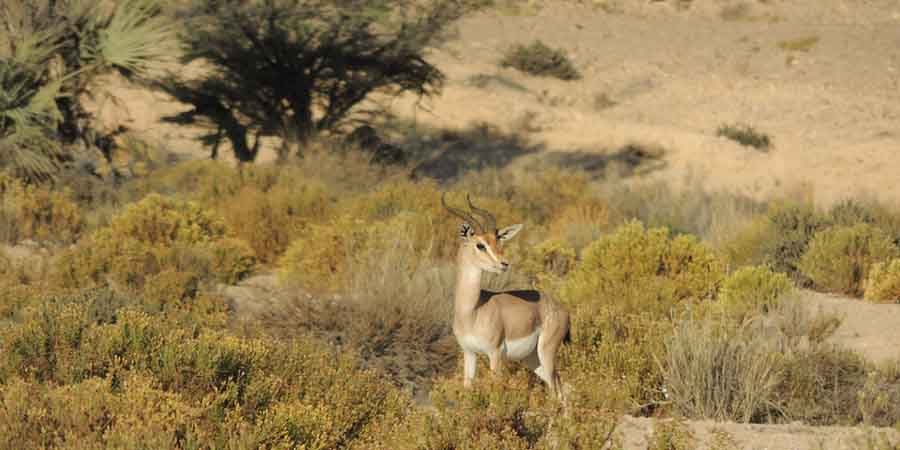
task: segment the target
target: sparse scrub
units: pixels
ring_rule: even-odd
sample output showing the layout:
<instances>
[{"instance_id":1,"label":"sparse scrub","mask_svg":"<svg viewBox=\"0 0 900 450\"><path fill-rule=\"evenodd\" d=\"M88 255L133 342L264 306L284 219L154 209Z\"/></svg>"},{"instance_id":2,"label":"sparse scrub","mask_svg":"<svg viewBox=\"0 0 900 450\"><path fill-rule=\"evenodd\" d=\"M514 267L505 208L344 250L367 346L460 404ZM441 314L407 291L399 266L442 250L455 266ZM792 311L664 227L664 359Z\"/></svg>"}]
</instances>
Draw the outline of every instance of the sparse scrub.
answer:
<instances>
[{"instance_id":1,"label":"sparse scrub","mask_svg":"<svg viewBox=\"0 0 900 450\"><path fill-rule=\"evenodd\" d=\"M808 52L819 42L820 38L817 36L808 36L799 38L778 41L777 46L784 51L793 52Z\"/></svg>"},{"instance_id":2,"label":"sparse scrub","mask_svg":"<svg viewBox=\"0 0 900 450\"><path fill-rule=\"evenodd\" d=\"M622 448L615 433L618 420L615 414L574 405L569 414L561 415L554 404L548 401L524 373L494 379L488 378L470 390L463 389L459 382L446 380L439 383L432 392L432 402L437 411L416 413L389 437L379 449L411 450L425 448L481 449L515 449L530 450L558 448L587 449Z\"/></svg>"},{"instance_id":3,"label":"sparse scrub","mask_svg":"<svg viewBox=\"0 0 900 450\"><path fill-rule=\"evenodd\" d=\"M830 222L809 203L785 202L771 204L763 222L751 225L750 234L738 238L752 240L742 245L753 253L759 253L760 262L754 257L754 263L769 263L774 270L785 273L793 279L795 283L802 287L809 287L812 282L799 268L801 258L806 252L810 241L816 233L823 230L829 226Z\"/></svg>"},{"instance_id":4,"label":"sparse scrub","mask_svg":"<svg viewBox=\"0 0 900 450\"><path fill-rule=\"evenodd\" d=\"M668 420L664 420L654 424L652 436L648 446L648 450L684 450L696 448L697 444L697 440L686 421L678 419L672 419Z\"/></svg>"},{"instance_id":5,"label":"sparse scrub","mask_svg":"<svg viewBox=\"0 0 900 450\"><path fill-rule=\"evenodd\" d=\"M881 302L900 303L900 258L895 258L889 261L877 262L872 265L869 270L869 274L865 281L864 290L864 296L866 300Z\"/></svg>"},{"instance_id":6,"label":"sparse scrub","mask_svg":"<svg viewBox=\"0 0 900 450\"><path fill-rule=\"evenodd\" d=\"M531 75L557 78L561 80L569 81L580 79L581 75L571 62L564 50L551 48L541 41L537 40L528 45L518 44L507 50L500 62L501 67L510 67Z\"/></svg>"},{"instance_id":7,"label":"sparse scrub","mask_svg":"<svg viewBox=\"0 0 900 450\"><path fill-rule=\"evenodd\" d=\"M50 243L65 244L76 241L85 226L80 207L70 199L66 192L53 191L49 188L23 184L0 173L0 189L0 237L3 241L14 243L26 239Z\"/></svg>"},{"instance_id":8,"label":"sparse scrub","mask_svg":"<svg viewBox=\"0 0 900 450\"><path fill-rule=\"evenodd\" d=\"M686 320L678 325L666 344L665 360L661 363L667 387L676 407L687 417L744 422L761 421L773 409L775 400L774 393L779 381L781 362L780 349L763 333L747 326L720 325L708 320Z\"/></svg>"},{"instance_id":9,"label":"sparse scrub","mask_svg":"<svg viewBox=\"0 0 900 450\"><path fill-rule=\"evenodd\" d=\"M743 146L751 147L764 152L769 150L771 146L771 139L767 134L760 132L751 126L746 124L724 124L719 127L717 131L717 136L724 137L736 142Z\"/></svg>"},{"instance_id":10,"label":"sparse scrub","mask_svg":"<svg viewBox=\"0 0 900 450\"><path fill-rule=\"evenodd\" d=\"M863 388L869 368L865 361L858 355L850 351L822 345L794 355L786 361L783 379L777 391L783 402L781 406L786 416L792 420L799 420L816 425L832 424L851 425L859 422L861 418L858 409L857 394Z\"/></svg>"},{"instance_id":11,"label":"sparse scrub","mask_svg":"<svg viewBox=\"0 0 900 450\"><path fill-rule=\"evenodd\" d=\"M885 261L898 256L900 251L883 231L869 224L862 223L854 226L838 226L829 228L816 234L809 243L809 247L800 260L799 267L814 283L816 288L831 292L835 292L853 296L862 296L864 292L864 284L872 264Z\"/></svg>"}]
</instances>

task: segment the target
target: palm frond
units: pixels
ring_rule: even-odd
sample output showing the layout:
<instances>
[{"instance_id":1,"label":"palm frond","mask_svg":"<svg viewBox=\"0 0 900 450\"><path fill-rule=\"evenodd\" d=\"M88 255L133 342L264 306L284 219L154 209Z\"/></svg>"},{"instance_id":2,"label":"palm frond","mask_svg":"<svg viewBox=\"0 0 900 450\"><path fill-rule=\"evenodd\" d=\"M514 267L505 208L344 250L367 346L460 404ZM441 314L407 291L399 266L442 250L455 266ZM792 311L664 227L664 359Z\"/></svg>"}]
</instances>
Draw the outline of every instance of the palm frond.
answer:
<instances>
[{"instance_id":1,"label":"palm frond","mask_svg":"<svg viewBox=\"0 0 900 450\"><path fill-rule=\"evenodd\" d=\"M176 30L170 21L159 15L159 2L154 0L125 0L118 4L112 14L107 25L101 29L98 38L98 50L104 63L130 74L141 76L154 74L167 64L173 62L177 59L179 52Z\"/></svg>"}]
</instances>

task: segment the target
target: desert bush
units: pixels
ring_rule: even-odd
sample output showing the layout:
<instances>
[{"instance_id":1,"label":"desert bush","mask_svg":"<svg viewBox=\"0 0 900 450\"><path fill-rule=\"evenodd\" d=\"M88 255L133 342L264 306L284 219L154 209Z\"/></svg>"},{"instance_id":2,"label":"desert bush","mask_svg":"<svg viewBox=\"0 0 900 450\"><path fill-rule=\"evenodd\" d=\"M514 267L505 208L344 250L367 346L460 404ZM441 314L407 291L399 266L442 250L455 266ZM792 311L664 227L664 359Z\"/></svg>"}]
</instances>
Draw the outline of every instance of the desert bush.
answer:
<instances>
[{"instance_id":1,"label":"desert bush","mask_svg":"<svg viewBox=\"0 0 900 450\"><path fill-rule=\"evenodd\" d=\"M857 401L861 423L868 425L887 427L897 427L900 423L900 362L892 361L878 367L874 370L870 370L861 390L857 392Z\"/></svg>"},{"instance_id":2,"label":"desert bush","mask_svg":"<svg viewBox=\"0 0 900 450\"><path fill-rule=\"evenodd\" d=\"M280 337L290 337L300 333L311 333L346 346L358 354L367 367L375 367L390 374L395 384L418 391L430 385L432 378L451 369L458 354L458 349L450 333L449 319L452 315L452 293L456 271L451 263L421 257L412 243L401 235L388 236L376 249L365 250L357 257L346 260L346 275L341 279L331 278L334 290L341 293L341 301L319 301L302 297L289 299L261 313L259 319L266 331Z\"/></svg>"},{"instance_id":3,"label":"desert bush","mask_svg":"<svg viewBox=\"0 0 900 450\"><path fill-rule=\"evenodd\" d=\"M785 273L793 279L795 283L802 287L808 287L813 283L799 267L801 259L806 252L810 241L816 233L823 230L829 226L829 220L814 209L810 203L787 202L776 202L771 204L762 224L752 226L749 237L745 235L757 244L747 243L744 247L756 248L755 252L761 252L763 260L758 262L770 264L774 270Z\"/></svg>"},{"instance_id":4,"label":"desert bush","mask_svg":"<svg viewBox=\"0 0 900 450\"><path fill-rule=\"evenodd\" d=\"M722 266L713 253L692 237L684 235L671 238L664 228L646 229L638 222L631 222L590 244L583 252L581 262L560 285L559 297L573 309L573 348L566 363L574 368L573 373L586 384L592 384L601 379L616 386L612 391L619 397L603 398L608 393L599 393L595 401L602 405L631 408L632 412L649 412L662 398L662 377L658 366L653 363L654 355L662 354L663 339L671 330L672 319L686 302L712 298L723 275Z\"/></svg>"},{"instance_id":5,"label":"desert bush","mask_svg":"<svg viewBox=\"0 0 900 450\"><path fill-rule=\"evenodd\" d=\"M210 254L209 258L210 264L209 269L218 282L228 284L235 284L251 275L256 268L257 264L256 253L251 245L240 239L227 237L207 246L205 250Z\"/></svg>"},{"instance_id":6,"label":"desert bush","mask_svg":"<svg viewBox=\"0 0 900 450\"><path fill-rule=\"evenodd\" d=\"M738 143L744 146L751 147L761 151L769 151L771 144L771 138L766 134L758 131L751 126L746 124L722 124L717 131L717 136L725 137Z\"/></svg>"},{"instance_id":7,"label":"desert bush","mask_svg":"<svg viewBox=\"0 0 900 450\"><path fill-rule=\"evenodd\" d=\"M543 282L561 280L573 270L576 264L576 254L575 250L559 240L549 239L527 249L525 259L518 264L516 270L530 279L539 282Z\"/></svg>"},{"instance_id":8,"label":"desert bush","mask_svg":"<svg viewBox=\"0 0 900 450\"><path fill-rule=\"evenodd\" d=\"M709 299L713 296L723 275L721 263L711 251L698 242L696 238L686 235L671 237L665 228L645 229L640 222L634 221L620 227L613 233L599 239L584 249L581 263L564 286L564 295L568 302L576 304L607 304L620 307L623 312L639 312L646 311L659 316L668 316L671 307L681 301ZM644 301L649 297L656 298L655 304L631 303L630 295ZM649 290L652 294L644 295Z\"/></svg>"},{"instance_id":9,"label":"desert bush","mask_svg":"<svg viewBox=\"0 0 900 450\"><path fill-rule=\"evenodd\" d=\"M563 50L551 48L539 40L535 40L529 45L516 45L507 50L500 62L501 67L511 67L531 75L552 77L567 81L580 79L582 77Z\"/></svg>"},{"instance_id":10,"label":"desert bush","mask_svg":"<svg viewBox=\"0 0 900 450\"><path fill-rule=\"evenodd\" d=\"M225 222L212 212L195 204L151 194L141 201L129 206L107 226L96 231L62 254L56 261L56 277L64 286L81 287L112 283L139 293L149 278L167 269L194 274L205 280L215 277L225 281L235 281L241 276L249 275L254 258L247 247L227 238Z\"/></svg>"},{"instance_id":11,"label":"desert bush","mask_svg":"<svg viewBox=\"0 0 900 450\"><path fill-rule=\"evenodd\" d=\"M691 176L686 179L682 188L674 190L670 183L660 182L650 182L635 184L615 182L604 183L601 187L604 199L609 205L610 223L614 225L637 219L651 227L668 227L673 233L694 235L713 244L719 244L723 240L732 236L752 218L765 211L765 205L742 195L709 191L704 182L699 177Z\"/></svg>"},{"instance_id":12,"label":"desert bush","mask_svg":"<svg viewBox=\"0 0 900 450\"><path fill-rule=\"evenodd\" d=\"M618 422L616 414L574 406L569 414L561 415L552 400L548 402L544 390L523 372L512 376L487 377L472 389L464 389L458 381L441 380L432 392L431 398L435 411L416 413L392 432L378 448L399 450L429 448L480 449L539 449L562 448L578 449L601 448L622 448L614 433Z\"/></svg>"},{"instance_id":13,"label":"desert bush","mask_svg":"<svg viewBox=\"0 0 900 450\"><path fill-rule=\"evenodd\" d=\"M868 277L866 279L864 296L867 300L883 302L889 302L900 303L900 258L895 258L889 261L874 263L870 268Z\"/></svg>"},{"instance_id":14,"label":"desert bush","mask_svg":"<svg viewBox=\"0 0 900 450\"><path fill-rule=\"evenodd\" d=\"M870 224L886 232L896 245L900 246L900 215L886 206L873 199L846 199L833 205L828 212L828 217L832 225L851 226L863 223Z\"/></svg>"},{"instance_id":15,"label":"desert bush","mask_svg":"<svg viewBox=\"0 0 900 450\"><path fill-rule=\"evenodd\" d=\"M8 395L23 395L23 387L44 410L25 408L36 413L21 415L22 397L5 400L0 411L0 429L24 431L3 437L14 442L44 442L64 436L69 440L110 445L120 439L131 443L145 432L158 434L153 440L160 443L174 438L183 442L243 442L243 449L276 444L314 448L347 448L358 440L375 439L370 434L375 424L385 418L400 415L406 406L404 398L372 373L355 369L350 358L333 356L316 348L319 344L308 342L285 345L270 341L244 340L216 333L197 336L151 323L150 316L124 314L119 323L90 328L85 331L83 359L97 372L109 374L103 378L89 377L65 383L59 388L25 385L11 378L11 389L2 389ZM80 392L89 397L64 395L61 399L54 394ZM54 424L52 433L40 428L50 423ZM72 359L72 354L58 353L59 358Z\"/></svg>"},{"instance_id":16,"label":"desert bush","mask_svg":"<svg viewBox=\"0 0 900 450\"><path fill-rule=\"evenodd\" d=\"M676 408L687 417L744 422L759 421L767 415L775 405L774 393L779 381L781 358L779 350L768 337L751 327L716 324L712 321L688 319L677 325L672 336L667 339L665 357L661 364L668 391Z\"/></svg>"},{"instance_id":17,"label":"desert bush","mask_svg":"<svg viewBox=\"0 0 900 450\"><path fill-rule=\"evenodd\" d=\"M195 106L194 110L179 116L181 122L191 122L199 116L210 118L220 129L207 139L217 148L219 141L227 137L238 161L253 161L258 151L260 135L276 135L282 140L281 154L285 156L296 141L306 141L322 130L336 130L370 94L378 92L410 92L420 95L428 95L439 90L443 80L441 72L424 58L446 27L463 13L464 9L457 2L441 1L413 5L404 1L386 1L364 7L354 2L325 2L317 0L283 0L261 3L250 3L234 0L223 3L211 0L198 2L191 10L191 31L182 35L187 47L186 62L203 60L217 69L197 79L174 78L160 86L180 100ZM247 29L234 29L233 23L248 23ZM390 14L393 8L404 10L404 14ZM321 70L308 71L313 65Z\"/></svg>"},{"instance_id":18,"label":"desert bush","mask_svg":"<svg viewBox=\"0 0 900 450\"><path fill-rule=\"evenodd\" d=\"M21 240L28 239L44 242L63 243L70 243L76 240L84 229L84 221L78 205L71 200L67 192L54 191L49 188L23 184L10 178L0 182L0 233L4 241L14 243Z\"/></svg>"},{"instance_id":19,"label":"desert bush","mask_svg":"<svg viewBox=\"0 0 900 450\"><path fill-rule=\"evenodd\" d=\"M684 450L697 447L697 440L686 421L677 419L670 420L661 420L653 425L653 433L648 444L647 450Z\"/></svg>"},{"instance_id":20,"label":"desert bush","mask_svg":"<svg viewBox=\"0 0 900 450\"><path fill-rule=\"evenodd\" d=\"M817 233L809 243L809 247L800 260L799 267L814 283L815 288L860 297L863 293L863 284L869 272L869 268L873 263L884 261L897 256L900 252L886 233L871 225L864 223L852 226L836 226Z\"/></svg>"},{"instance_id":21,"label":"desert bush","mask_svg":"<svg viewBox=\"0 0 900 450\"><path fill-rule=\"evenodd\" d=\"M864 359L851 351L823 345L796 354L785 361L784 374L776 393L782 401L780 407L790 420L800 420L815 425L835 424L852 425L860 422L857 399L857 394L863 388L869 368Z\"/></svg>"},{"instance_id":22,"label":"desert bush","mask_svg":"<svg viewBox=\"0 0 900 450\"><path fill-rule=\"evenodd\" d=\"M736 319L740 323L759 314L764 314L777 307L783 296L791 293L794 288L789 278L785 274L773 272L770 268L763 266L748 266L737 270L723 280L717 299L729 317Z\"/></svg>"},{"instance_id":23,"label":"desert bush","mask_svg":"<svg viewBox=\"0 0 900 450\"><path fill-rule=\"evenodd\" d=\"M292 240L300 235L308 222L324 218L330 205L330 199L324 186L312 183L290 186L280 183L266 192L254 186L243 187L235 196L220 202L216 209L220 211L235 235L250 244L254 253L264 262L274 262L286 249Z\"/></svg>"},{"instance_id":24,"label":"desert bush","mask_svg":"<svg viewBox=\"0 0 900 450\"><path fill-rule=\"evenodd\" d=\"M609 210L606 202L593 199L587 199L574 202L565 206L551 217L548 224L548 237L560 239L568 245L579 251L598 238L610 225Z\"/></svg>"}]
</instances>

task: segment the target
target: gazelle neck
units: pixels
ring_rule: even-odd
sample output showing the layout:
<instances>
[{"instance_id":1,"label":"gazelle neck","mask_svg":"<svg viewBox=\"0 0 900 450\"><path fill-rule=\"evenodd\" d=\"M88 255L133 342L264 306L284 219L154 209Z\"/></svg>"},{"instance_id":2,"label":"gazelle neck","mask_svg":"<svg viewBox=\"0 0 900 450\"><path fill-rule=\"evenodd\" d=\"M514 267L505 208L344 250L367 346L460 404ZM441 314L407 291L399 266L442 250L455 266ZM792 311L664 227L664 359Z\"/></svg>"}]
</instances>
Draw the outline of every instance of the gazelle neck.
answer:
<instances>
[{"instance_id":1,"label":"gazelle neck","mask_svg":"<svg viewBox=\"0 0 900 450\"><path fill-rule=\"evenodd\" d=\"M480 298L482 270L474 265L465 263L463 260L458 261L457 274L454 302L455 320L465 320L473 314L478 304Z\"/></svg>"}]
</instances>

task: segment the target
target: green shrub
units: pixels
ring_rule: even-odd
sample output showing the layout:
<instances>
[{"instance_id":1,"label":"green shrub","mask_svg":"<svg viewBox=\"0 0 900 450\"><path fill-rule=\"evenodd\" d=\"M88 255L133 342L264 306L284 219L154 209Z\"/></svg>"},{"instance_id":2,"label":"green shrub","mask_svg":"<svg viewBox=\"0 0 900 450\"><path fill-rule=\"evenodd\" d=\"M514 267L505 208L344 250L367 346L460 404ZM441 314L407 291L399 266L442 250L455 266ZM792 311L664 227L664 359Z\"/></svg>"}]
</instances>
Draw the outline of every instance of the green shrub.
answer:
<instances>
[{"instance_id":1,"label":"green shrub","mask_svg":"<svg viewBox=\"0 0 900 450\"><path fill-rule=\"evenodd\" d=\"M889 261L877 262L872 265L869 270L869 274L865 282L865 299L873 301L900 303L900 258L895 258Z\"/></svg>"},{"instance_id":2,"label":"green shrub","mask_svg":"<svg viewBox=\"0 0 900 450\"><path fill-rule=\"evenodd\" d=\"M789 294L793 289L793 285L786 275L774 272L766 266L750 266L739 269L724 279L717 300L725 310L728 316L735 318L739 323L753 316L767 312L776 307L784 295Z\"/></svg>"},{"instance_id":3,"label":"green shrub","mask_svg":"<svg viewBox=\"0 0 900 450\"><path fill-rule=\"evenodd\" d=\"M257 264L256 252L248 243L240 239L226 237L208 245L207 250L210 254L210 270L219 282L227 284L235 284L252 274Z\"/></svg>"},{"instance_id":4,"label":"green shrub","mask_svg":"<svg viewBox=\"0 0 900 450\"><path fill-rule=\"evenodd\" d=\"M717 136L725 137L738 143L744 146L752 147L758 150L764 151L768 151L771 145L771 138L766 134L758 131L749 125L743 124L722 124L717 131Z\"/></svg>"},{"instance_id":5,"label":"green shrub","mask_svg":"<svg viewBox=\"0 0 900 450\"><path fill-rule=\"evenodd\" d=\"M891 210L883 204L871 199L863 200L847 199L833 205L827 213L831 224L849 226L856 225L862 223L870 224L879 228L886 232L896 245L900 246L900 213Z\"/></svg>"},{"instance_id":6,"label":"green shrub","mask_svg":"<svg viewBox=\"0 0 900 450\"><path fill-rule=\"evenodd\" d=\"M770 203L764 214L754 217L731 238L721 243L720 247L731 267L740 267L746 265L768 265L775 271L785 273L800 287L811 287L812 281L797 267L814 234L832 225L832 218L817 211L810 201L787 201L779 200Z\"/></svg>"},{"instance_id":7,"label":"green shrub","mask_svg":"<svg viewBox=\"0 0 900 450\"><path fill-rule=\"evenodd\" d=\"M553 77L567 81L580 79L581 75L571 62L563 50L551 48L539 40L535 40L529 45L516 45L506 51L500 63L501 67L511 67L531 75Z\"/></svg>"},{"instance_id":8,"label":"green shrub","mask_svg":"<svg viewBox=\"0 0 900 450\"><path fill-rule=\"evenodd\" d=\"M884 261L897 256L900 252L886 233L871 225L865 223L852 226L836 226L817 233L810 242L808 250L804 254L798 267L814 282L816 288L858 297L863 294L863 284L873 263Z\"/></svg>"},{"instance_id":9,"label":"green shrub","mask_svg":"<svg viewBox=\"0 0 900 450\"><path fill-rule=\"evenodd\" d=\"M713 296L723 276L722 264L712 252L697 241L694 237L683 235L671 238L665 228L645 229L641 223L636 221L621 226L613 233L599 239L584 249L581 262L563 288L563 293L568 302L575 304L607 304L615 306L627 313L646 311L659 316L668 316L671 307L681 301L709 299ZM638 300L657 299L649 304L632 301L632 297Z\"/></svg>"},{"instance_id":10,"label":"green shrub","mask_svg":"<svg viewBox=\"0 0 900 450\"><path fill-rule=\"evenodd\" d=\"M683 303L708 299L713 296L723 275L722 265L711 251L689 236L670 237L666 228L646 229L638 222L631 222L590 244L583 252L581 262L560 285L560 298L572 308L573 347L565 367L571 366L576 377L573 383L585 387L600 380L615 387L609 391L595 394L579 389L582 395L598 395L592 402L609 407L639 408L643 405L653 405L662 398L662 377L653 357L662 353L663 340L671 331L671 321Z\"/></svg>"}]
</instances>

